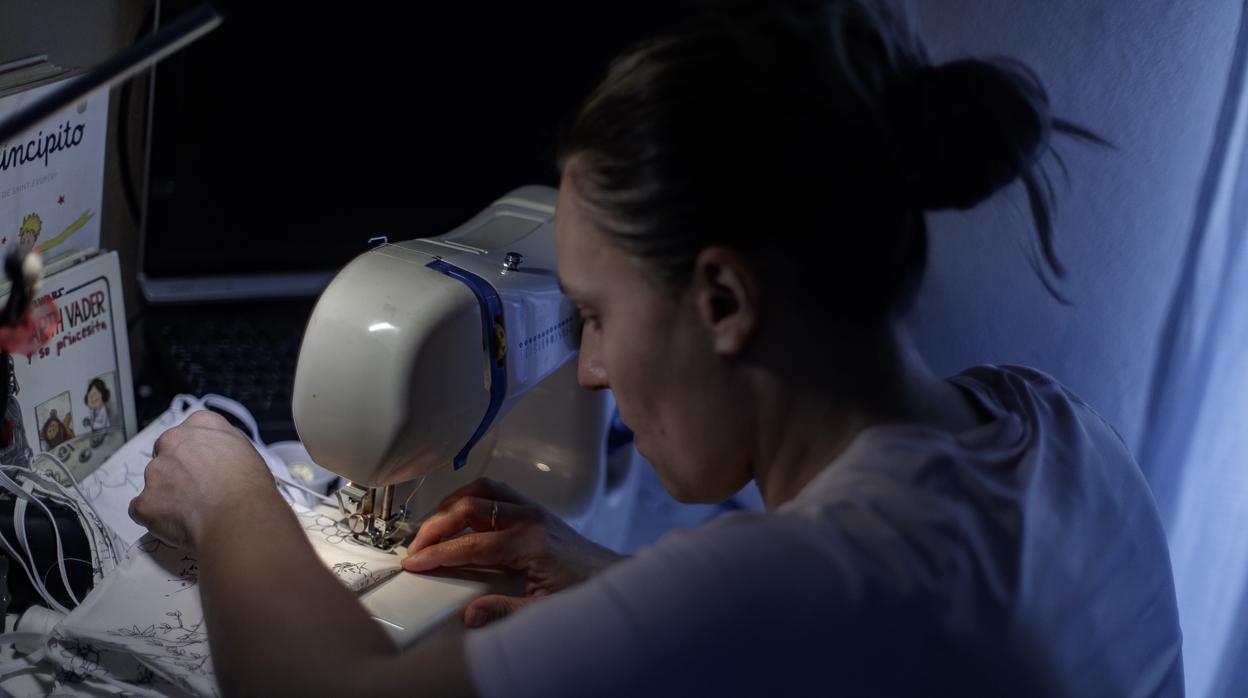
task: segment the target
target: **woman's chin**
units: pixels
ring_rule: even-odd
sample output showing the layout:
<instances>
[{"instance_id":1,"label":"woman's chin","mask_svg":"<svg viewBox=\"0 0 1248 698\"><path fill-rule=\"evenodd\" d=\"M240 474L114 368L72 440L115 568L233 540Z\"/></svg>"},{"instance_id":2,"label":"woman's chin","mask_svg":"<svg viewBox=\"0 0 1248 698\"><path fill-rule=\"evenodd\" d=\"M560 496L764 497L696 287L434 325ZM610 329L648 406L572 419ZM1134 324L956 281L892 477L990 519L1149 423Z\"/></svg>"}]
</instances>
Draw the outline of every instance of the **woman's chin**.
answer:
<instances>
[{"instance_id":1,"label":"woman's chin","mask_svg":"<svg viewBox=\"0 0 1248 698\"><path fill-rule=\"evenodd\" d=\"M696 487L690 487L688 482L671 477L671 471L667 469L663 465L647 458L658 477L660 483L668 494L675 500L683 504L690 504L703 503L703 498L699 494Z\"/></svg>"},{"instance_id":2,"label":"woman's chin","mask_svg":"<svg viewBox=\"0 0 1248 698\"><path fill-rule=\"evenodd\" d=\"M644 436L639 433L634 433L634 446L638 452L650 465L658 477L662 486L669 495L678 502L686 504L709 503L706 497L682 478L672 477L679 468L674 468L672 463L661 453L651 451Z\"/></svg>"}]
</instances>

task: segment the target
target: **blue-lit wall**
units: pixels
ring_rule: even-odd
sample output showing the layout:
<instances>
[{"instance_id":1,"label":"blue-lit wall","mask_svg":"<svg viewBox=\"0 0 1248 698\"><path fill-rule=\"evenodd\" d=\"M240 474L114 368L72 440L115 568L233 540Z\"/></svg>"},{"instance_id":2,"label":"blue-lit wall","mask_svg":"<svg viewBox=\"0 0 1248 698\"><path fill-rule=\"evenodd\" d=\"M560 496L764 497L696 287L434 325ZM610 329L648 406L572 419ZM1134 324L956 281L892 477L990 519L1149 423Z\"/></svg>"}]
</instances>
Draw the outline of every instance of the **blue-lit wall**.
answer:
<instances>
[{"instance_id":1,"label":"blue-lit wall","mask_svg":"<svg viewBox=\"0 0 1248 698\"><path fill-rule=\"evenodd\" d=\"M931 219L932 254L926 286L912 316L916 333L934 367L947 374L980 362L1026 364L1055 374L1116 426L1133 449L1141 446L1144 410L1157 351L1157 340L1194 219L1196 203L1217 122L1243 3L1226 0L1047 0L1041 3L1000 0L921 0L910 4L919 29L937 58L1003 55L1022 59L1038 73L1049 89L1055 113L1097 131L1118 146L1111 151L1070 141L1056 142L1071 172L1070 186L1059 186L1056 248L1070 275L1060 287L1075 303L1068 309L1051 300L1024 258L1030 224L1022 191L1014 191L969 214L940 214Z\"/></svg>"},{"instance_id":2,"label":"blue-lit wall","mask_svg":"<svg viewBox=\"0 0 1248 698\"><path fill-rule=\"evenodd\" d=\"M1232 242L1243 237L1240 192L1248 183L1242 172L1245 107L1242 101L1245 55L1236 53L1245 3L1226 0L1055 0L1026 3L1001 0L912 1L911 10L938 57L1008 54L1029 63L1048 85L1056 113L1091 128L1117 144L1112 151L1069 142L1057 144L1070 169L1071 182L1061 193L1057 248L1070 273L1062 288L1075 304L1066 308L1050 299L1027 265L1024 250L1029 232L1024 198L1018 190L969 214L943 214L932 219L932 256L928 281L912 316L919 342L937 369L949 373L979 362L1028 364L1049 371L1075 390L1119 429L1148 474L1167 527L1184 636L1184 663L1189 696L1243 695L1248 634L1237 620L1248 606L1248 545L1242 542L1248 504L1248 457L1243 456L1247 372L1241 346L1248 333L1240 299L1246 263Z\"/></svg>"}]
</instances>

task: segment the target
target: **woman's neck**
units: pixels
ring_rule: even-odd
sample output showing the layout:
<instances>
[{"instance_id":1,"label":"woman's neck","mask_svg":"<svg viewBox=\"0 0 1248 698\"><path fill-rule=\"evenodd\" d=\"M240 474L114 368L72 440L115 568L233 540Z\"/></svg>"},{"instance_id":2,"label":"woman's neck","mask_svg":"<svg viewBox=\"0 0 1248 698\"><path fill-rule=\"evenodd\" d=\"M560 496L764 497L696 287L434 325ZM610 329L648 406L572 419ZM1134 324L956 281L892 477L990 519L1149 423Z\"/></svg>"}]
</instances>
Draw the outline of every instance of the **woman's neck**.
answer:
<instances>
[{"instance_id":1,"label":"woman's neck","mask_svg":"<svg viewBox=\"0 0 1248 698\"><path fill-rule=\"evenodd\" d=\"M856 437L867 427L888 424L919 424L958 434L990 419L966 394L931 371L915 348L905 329L898 324L873 341L832 361L825 356L805 365L804 370L781 370L761 372L756 378L757 429L752 458L755 479L770 510L795 497L810 481L850 447ZM829 365L829 371L810 370L810 366ZM797 366L799 362L790 361L783 366Z\"/></svg>"}]
</instances>

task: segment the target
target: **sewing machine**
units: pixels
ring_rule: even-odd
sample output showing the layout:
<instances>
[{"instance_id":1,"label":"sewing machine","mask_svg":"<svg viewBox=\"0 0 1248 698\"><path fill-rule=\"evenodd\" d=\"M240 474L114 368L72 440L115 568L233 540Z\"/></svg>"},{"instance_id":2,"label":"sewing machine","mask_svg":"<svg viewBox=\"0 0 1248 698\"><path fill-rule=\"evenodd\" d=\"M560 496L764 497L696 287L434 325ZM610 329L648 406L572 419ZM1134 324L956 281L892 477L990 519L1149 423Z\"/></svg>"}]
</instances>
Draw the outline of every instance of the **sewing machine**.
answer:
<instances>
[{"instance_id":1,"label":"sewing machine","mask_svg":"<svg viewBox=\"0 0 1248 698\"><path fill-rule=\"evenodd\" d=\"M412 533L407 521L419 519L452 490L484 474L506 482L601 542L618 545L631 512L635 456L627 456L608 473L605 445L614 405L610 393L584 391L575 383L580 324L575 306L559 290L554 251L554 188L531 186L510 192L460 227L436 237L381 244L349 263L326 288L311 316L302 345L293 390L294 420L312 460L352 482L338 494L340 513L357 540L384 550L394 548ZM411 575L401 575L363 599L401 646L417 638L410 630L428 619L410 618L412 597L399 589Z\"/></svg>"}]
</instances>

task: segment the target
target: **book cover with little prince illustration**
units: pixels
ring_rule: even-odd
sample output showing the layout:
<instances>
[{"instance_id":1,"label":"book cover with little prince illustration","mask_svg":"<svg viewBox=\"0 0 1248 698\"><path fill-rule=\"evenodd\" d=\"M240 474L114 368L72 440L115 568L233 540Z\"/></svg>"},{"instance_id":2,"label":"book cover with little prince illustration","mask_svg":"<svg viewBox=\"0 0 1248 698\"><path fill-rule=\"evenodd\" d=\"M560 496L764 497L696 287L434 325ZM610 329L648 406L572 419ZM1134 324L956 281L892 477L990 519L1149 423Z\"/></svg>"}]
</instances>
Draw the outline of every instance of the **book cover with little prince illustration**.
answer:
<instances>
[{"instance_id":1,"label":"book cover with little prince illustration","mask_svg":"<svg viewBox=\"0 0 1248 698\"><path fill-rule=\"evenodd\" d=\"M81 251L98 249L100 238L100 212L103 188L108 102L107 91L92 95L63 110L37 127L6 143L0 143L0 252L6 254L13 248L40 251L46 263ZM0 119L64 84L58 81L0 97Z\"/></svg>"}]
</instances>

